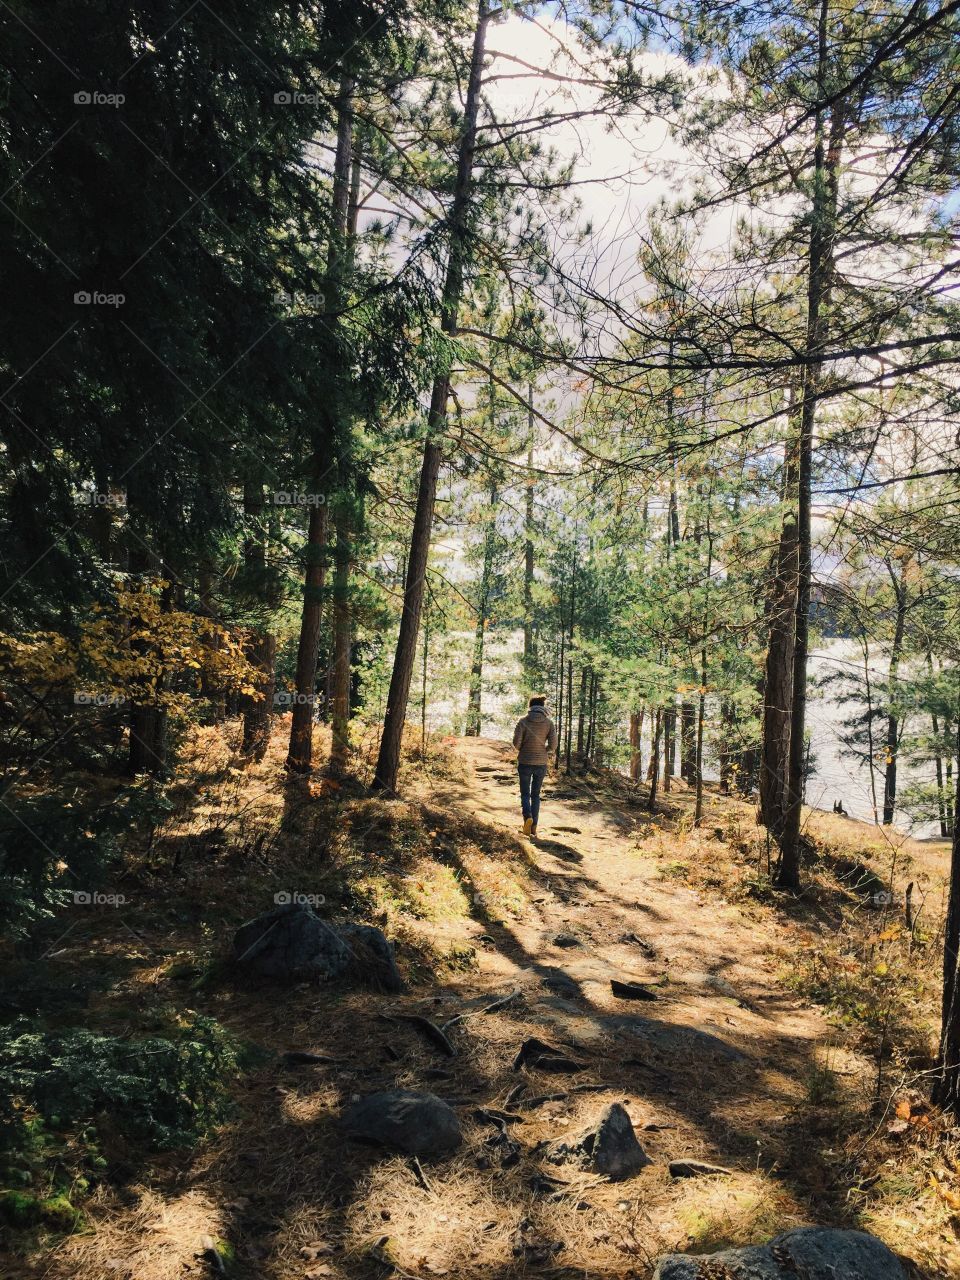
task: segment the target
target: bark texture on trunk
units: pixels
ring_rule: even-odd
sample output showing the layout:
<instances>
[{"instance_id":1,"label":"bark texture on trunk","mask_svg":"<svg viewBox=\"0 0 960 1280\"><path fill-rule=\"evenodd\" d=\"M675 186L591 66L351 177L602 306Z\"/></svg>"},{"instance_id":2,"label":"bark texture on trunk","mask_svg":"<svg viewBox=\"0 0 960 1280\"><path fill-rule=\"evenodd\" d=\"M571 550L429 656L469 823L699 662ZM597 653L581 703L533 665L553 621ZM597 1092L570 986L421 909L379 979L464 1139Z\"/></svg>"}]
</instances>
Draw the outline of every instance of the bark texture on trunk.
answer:
<instances>
[{"instance_id":1,"label":"bark texture on trunk","mask_svg":"<svg viewBox=\"0 0 960 1280\"><path fill-rule=\"evenodd\" d=\"M689 784L693 783L695 779L695 759L696 713L693 703L683 702L680 708L680 777Z\"/></svg>"},{"instance_id":2,"label":"bark texture on trunk","mask_svg":"<svg viewBox=\"0 0 960 1280\"><path fill-rule=\"evenodd\" d=\"M788 806L791 708L792 702L798 579L798 545L795 513L789 511L783 522L775 563L773 585L768 606L768 642L764 673L759 790L759 820L778 841L782 834Z\"/></svg>"},{"instance_id":3,"label":"bark texture on trunk","mask_svg":"<svg viewBox=\"0 0 960 1280\"><path fill-rule=\"evenodd\" d=\"M883 825L891 825L894 819L896 804L900 721L897 706L899 668L903 651L907 606L906 570L904 566L898 579L892 567L888 565L896 601L896 621L889 662L886 699L888 712L887 719L883 809Z\"/></svg>"},{"instance_id":4,"label":"bark texture on trunk","mask_svg":"<svg viewBox=\"0 0 960 1280\"><path fill-rule=\"evenodd\" d=\"M352 625L349 593L351 542L349 514L339 508L335 517L336 541L334 553L333 597L333 642L330 770L335 774L342 774L347 766L350 747L349 739Z\"/></svg>"},{"instance_id":5,"label":"bark texture on trunk","mask_svg":"<svg viewBox=\"0 0 960 1280\"><path fill-rule=\"evenodd\" d=\"M434 380L427 426L427 436L420 475L399 632L373 785L373 789L395 794L401 754L403 728L412 677L423 600L441 454L439 440L446 422L450 382L449 372L444 372ZM441 309L441 329L448 335L456 334L468 248L468 220L483 66L486 28L491 14L486 0L481 0L474 37L454 192L449 221L450 246Z\"/></svg>"},{"instance_id":6,"label":"bark texture on trunk","mask_svg":"<svg viewBox=\"0 0 960 1280\"><path fill-rule=\"evenodd\" d=\"M640 780L642 767L641 754L641 736L643 716L643 711L630 713L630 746L631 750L630 763L630 781L636 783Z\"/></svg>"},{"instance_id":7,"label":"bark texture on trunk","mask_svg":"<svg viewBox=\"0 0 960 1280\"><path fill-rule=\"evenodd\" d=\"M656 812L656 802L659 772L659 759L662 723L662 709L657 709L655 716L653 738L651 750L649 776L650 786L648 804L648 811L652 813Z\"/></svg>"},{"instance_id":8,"label":"bark texture on trunk","mask_svg":"<svg viewBox=\"0 0 960 1280\"><path fill-rule=\"evenodd\" d=\"M310 508L305 553L303 600L295 677L295 693L286 766L292 773L310 773L313 761L313 729L326 567L328 517L323 495L315 493L315 504ZM359 178L353 144L355 83L351 75L341 77L337 101L337 132L331 200L330 232L327 253L327 290L326 309L330 314L329 324L337 327L345 299L346 283L352 260ZM345 738L343 712L345 696L349 720L350 664L349 566L350 560L348 529L340 504L338 512L334 594L333 660L327 676L325 701L334 707L332 767L338 770L343 758L336 745ZM341 438L336 442L342 457L348 453L350 424L341 412L336 427ZM317 489L325 469L316 453L311 462L311 482ZM343 503L345 477L340 473L338 503ZM339 736L336 717L340 711Z\"/></svg>"},{"instance_id":9,"label":"bark texture on trunk","mask_svg":"<svg viewBox=\"0 0 960 1280\"><path fill-rule=\"evenodd\" d=\"M131 704L127 770L132 775L144 773L158 775L164 771L166 760L166 720L151 696L142 702ZM131 482L128 488L128 514L127 565L131 574L140 575L145 579L152 575L161 576L162 566L159 558L149 547L147 531L139 522L135 485ZM132 641L131 647L140 656L149 657L151 648L149 640ZM153 696L159 691L159 678L153 678Z\"/></svg>"},{"instance_id":10,"label":"bark texture on trunk","mask_svg":"<svg viewBox=\"0 0 960 1280\"><path fill-rule=\"evenodd\" d=\"M806 364L804 368L798 449L797 501L798 581L791 708L789 790L780 843L780 859L775 882L781 887L794 890L800 886L801 854L801 823L807 753L806 738L807 673L812 575L812 545L811 532L813 449L817 401L827 336L826 316L830 298L838 193L838 181L844 129L844 104L840 100L832 105L828 132L825 128L822 110L817 112L814 163L814 198L811 212L808 261ZM818 85L825 86L829 63L828 44L829 0L821 0L818 37Z\"/></svg>"},{"instance_id":11,"label":"bark texture on trunk","mask_svg":"<svg viewBox=\"0 0 960 1280\"><path fill-rule=\"evenodd\" d=\"M933 1102L960 1117L960 974L957 969L960 964L960 824L955 824L953 837L947 913L944 929L944 946L940 1045L932 1093ZM960 774L958 774L958 787L955 799L955 812L960 813Z\"/></svg>"},{"instance_id":12,"label":"bark texture on trunk","mask_svg":"<svg viewBox=\"0 0 960 1280\"><path fill-rule=\"evenodd\" d=\"M258 673L253 682L258 696L246 696L242 699L243 719L241 751L255 760L262 760L269 744L274 709L276 637L265 630L252 629L247 642L247 657ZM255 523L245 547L244 558L254 594L261 595L265 589L266 559L265 531L261 526L265 507L262 484L248 481L244 487L244 511Z\"/></svg>"},{"instance_id":13,"label":"bark texture on trunk","mask_svg":"<svg viewBox=\"0 0 960 1280\"><path fill-rule=\"evenodd\" d=\"M482 696L485 641L493 577L496 532L494 524L498 498L497 483L491 483L489 495L489 513L484 533L482 569L478 595L478 607L471 667L465 732L465 736L479 736L482 728Z\"/></svg>"},{"instance_id":14,"label":"bark texture on trunk","mask_svg":"<svg viewBox=\"0 0 960 1280\"><path fill-rule=\"evenodd\" d=\"M523 669L527 680L532 681L535 667L533 591L535 562L533 537L534 529L534 452L532 446L528 449L524 520L524 535L523 618ZM531 407L528 423L531 441L534 433L535 424ZM532 406L533 385L528 386L528 400Z\"/></svg>"},{"instance_id":15,"label":"bark texture on trunk","mask_svg":"<svg viewBox=\"0 0 960 1280\"><path fill-rule=\"evenodd\" d=\"M316 698L315 692L326 570L325 552L327 517L326 506L313 506L310 510L305 556L305 578L295 677L295 693L292 711L290 738L286 765L291 772L308 773L312 766L312 736Z\"/></svg>"}]
</instances>

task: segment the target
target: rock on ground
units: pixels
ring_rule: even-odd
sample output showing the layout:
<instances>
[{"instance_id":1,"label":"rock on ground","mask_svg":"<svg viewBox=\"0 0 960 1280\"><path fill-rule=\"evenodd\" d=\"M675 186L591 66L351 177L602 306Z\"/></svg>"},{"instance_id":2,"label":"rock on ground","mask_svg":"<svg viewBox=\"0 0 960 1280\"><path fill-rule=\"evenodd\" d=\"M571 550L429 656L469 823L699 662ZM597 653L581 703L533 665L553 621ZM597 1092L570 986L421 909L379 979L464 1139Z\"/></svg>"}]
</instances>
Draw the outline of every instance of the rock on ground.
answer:
<instances>
[{"instance_id":1,"label":"rock on ground","mask_svg":"<svg viewBox=\"0 0 960 1280\"><path fill-rule=\"evenodd\" d=\"M688 1178L721 1174L729 1176L733 1171L725 1167L693 1159L678 1159L669 1162L669 1172L673 1178Z\"/></svg>"},{"instance_id":2,"label":"rock on ground","mask_svg":"<svg viewBox=\"0 0 960 1280\"><path fill-rule=\"evenodd\" d=\"M352 1104L343 1115L341 1122L348 1135L357 1139L410 1155L438 1154L454 1150L461 1145L463 1139L458 1117L449 1105L434 1094L400 1090L372 1094Z\"/></svg>"},{"instance_id":3,"label":"rock on ground","mask_svg":"<svg viewBox=\"0 0 960 1280\"><path fill-rule=\"evenodd\" d=\"M556 1163L574 1161L596 1173L607 1176L611 1181L619 1181L632 1176L652 1162L637 1141L629 1115L621 1104L613 1103L605 1108L597 1122L573 1140L560 1140L547 1149L547 1158Z\"/></svg>"},{"instance_id":4,"label":"rock on ground","mask_svg":"<svg viewBox=\"0 0 960 1280\"><path fill-rule=\"evenodd\" d=\"M403 984L396 966L392 946L378 928L360 925L335 925L323 919L307 904L292 903L281 905L242 925L235 935L233 943L234 964L245 973L280 982L327 981L343 977L369 982L387 991L401 991Z\"/></svg>"},{"instance_id":5,"label":"rock on ground","mask_svg":"<svg viewBox=\"0 0 960 1280\"><path fill-rule=\"evenodd\" d=\"M701 1257L685 1255L667 1255L659 1261L653 1280L704 1280L721 1273L727 1280L797 1280L798 1276L806 1280L907 1280L906 1272L893 1253L878 1239L864 1232L818 1227L796 1229L776 1237L764 1245L733 1249Z\"/></svg>"}]
</instances>

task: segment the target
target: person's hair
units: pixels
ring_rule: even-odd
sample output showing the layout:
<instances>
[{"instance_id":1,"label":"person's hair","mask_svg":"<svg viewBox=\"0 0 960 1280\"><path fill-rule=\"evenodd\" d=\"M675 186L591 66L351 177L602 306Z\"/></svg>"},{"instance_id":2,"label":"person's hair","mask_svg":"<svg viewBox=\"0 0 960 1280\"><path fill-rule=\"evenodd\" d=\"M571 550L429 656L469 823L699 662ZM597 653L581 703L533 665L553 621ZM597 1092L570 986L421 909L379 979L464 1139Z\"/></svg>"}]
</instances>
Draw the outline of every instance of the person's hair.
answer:
<instances>
[{"instance_id":1,"label":"person's hair","mask_svg":"<svg viewBox=\"0 0 960 1280\"><path fill-rule=\"evenodd\" d=\"M544 706L546 701L546 695L540 694L530 696L528 706L531 708L535 706Z\"/></svg>"}]
</instances>

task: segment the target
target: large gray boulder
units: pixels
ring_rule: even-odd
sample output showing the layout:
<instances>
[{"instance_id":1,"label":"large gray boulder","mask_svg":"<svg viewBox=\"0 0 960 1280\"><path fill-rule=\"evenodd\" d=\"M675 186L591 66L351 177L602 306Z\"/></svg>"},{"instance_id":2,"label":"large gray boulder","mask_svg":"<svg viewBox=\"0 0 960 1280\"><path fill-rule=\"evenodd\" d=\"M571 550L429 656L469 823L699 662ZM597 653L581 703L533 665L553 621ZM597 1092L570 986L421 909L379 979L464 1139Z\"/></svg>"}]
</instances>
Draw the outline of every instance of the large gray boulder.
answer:
<instances>
[{"instance_id":1,"label":"large gray boulder","mask_svg":"<svg viewBox=\"0 0 960 1280\"><path fill-rule=\"evenodd\" d=\"M620 1103L612 1103L604 1109L597 1122L574 1139L557 1141L546 1150L547 1158L554 1163L575 1162L583 1168L607 1177L612 1181L620 1181L634 1175L652 1162L637 1141L629 1115Z\"/></svg>"},{"instance_id":2,"label":"large gray boulder","mask_svg":"<svg viewBox=\"0 0 960 1280\"><path fill-rule=\"evenodd\" d=\"M659 1261L653 1280L707 1280L721 1272L727 1280L822 1280L907 1280L906 1272L893 1253L878 1239L864 1232L820 1227L808 1227L793 1230L776 1237L764 1245L733 1249L700 1257L685 1255L667 1255Z\"/></svg>"},{"instance_id":3,"label":"large gray boulder","mask_svg":"<svg viewBox=\"0 0 960 1280\"><path fill-rule=\"evenodd\" d=\"M392 946L378 928L361 925L336 925L319 917L310 904L284 903L246 923L237 930L233 942L234 965L244 973L278 982L323 981L345 978L368 982L386 991L400 991L403 984L395 962Z\"/></svg>"},{"instance_id":4,"label":"large gray boulder","mask_svg":"<svg viewBox=\"0 0 960 1280\"><path fill-rule=\"evenodd\" d=\"M343 1114L341 1124L350 1137L394 1151L412 1155L445 1153L457 1149L463 1140L459 1119L451 1107L436 1095L405 1090L392 1090L369 1095L352 1104Z\"/></svg>"}]
</instances>

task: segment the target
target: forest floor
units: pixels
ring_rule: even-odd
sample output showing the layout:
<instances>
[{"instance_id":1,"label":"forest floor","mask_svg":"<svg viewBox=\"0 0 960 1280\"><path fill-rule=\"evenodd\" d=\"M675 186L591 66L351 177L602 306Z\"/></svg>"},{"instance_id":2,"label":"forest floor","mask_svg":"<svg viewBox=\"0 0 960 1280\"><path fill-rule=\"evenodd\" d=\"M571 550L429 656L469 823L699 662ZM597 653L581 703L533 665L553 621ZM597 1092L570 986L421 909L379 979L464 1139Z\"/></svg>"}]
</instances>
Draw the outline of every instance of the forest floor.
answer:
<instances>
[{"instance_id":1,"label":"forest floor","mask_svg":"<svg viewBox=\"0 0 960 1280\"><path fill-rule=\"evenodd\" d=\"M402 802L368 798L360 787L283 780L281 733L263 763L243 768L214 732L196 742L169 817L124 875L125 910L91 910L41 957L5 961L7 979L55 993L84 991L84 1024L133 1035L197 1009L261 1050L237 1085L235 1118L189 1154L142 1155L102 1138L112 1174L84 1195L82 1225L71 1235L19 1240L20 1257L0 1256L0 1274L84 1280L162 1280L218 1273L250 1280L338 1280L619 1276L648 1280L659 1255L758 1241L799 1223L841 1224L874 1231L930 1280L960 1274L960 1170L958 1134L927 1108L925 1071L935 1039L945 845L909 841L848 820L810 813L807 888L797 897L772 891L766 841L749 803L709 791L703 825L693 827L691 793L677 780L652 817L641 789L610 773L547 778L537 842L521 835L512 751L491 739L443 740L405 768ZM394 941L409 989L401 995L303 985L283 992L234 982L223 960L235 925L272 906L276 891L323 894L329 913L378 923ZM336 1117L355 1096L391 1087L431 1090L458 1108L467 1141L455 1155L414 1168L408 1160L345 1142ZM576 1133L613 1100L626 1106L651 1166L617 1185L545 1160L539 1144ZM512 1065L522 1042L532 1035L562 1047L583 1069L562 1077ZM456 1057L447 1056L395 1012L447 1022ZM669 1161L706 1160L730 1172L692 1178L671 1178ZM610 980L642 982L656 998L639 1003L614 996ZM332 1062L290 1067L278 1056L291 1049L330 1055ZM482 1109L508 1110L507 1142Z\"/></svg>"}]
</instances>

